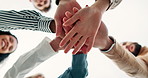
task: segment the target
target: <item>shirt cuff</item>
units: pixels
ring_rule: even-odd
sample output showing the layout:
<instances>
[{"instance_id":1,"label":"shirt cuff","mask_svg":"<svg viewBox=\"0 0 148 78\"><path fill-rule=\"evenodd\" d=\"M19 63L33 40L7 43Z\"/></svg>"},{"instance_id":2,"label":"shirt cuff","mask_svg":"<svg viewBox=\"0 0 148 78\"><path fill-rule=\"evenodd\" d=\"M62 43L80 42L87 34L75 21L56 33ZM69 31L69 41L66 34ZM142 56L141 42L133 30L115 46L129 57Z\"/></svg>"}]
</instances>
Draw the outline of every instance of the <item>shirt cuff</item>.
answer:
<instances>
[{"instance_id":1,"label":"shirt cuff","mask_svg":"<svg viewBox=\"0 0 148 78\"><path fill-rule=\"evenodd\" d=\"M55 19L44 17L44 16L39 20L38 25L39 29L42 31L50 33L52 32L49 26L50 26L52 20L53 20Z\"/></svg>"},{"instance_id":2,"label":"shirt cuff","mask_svg":"<svg viewBox=\"0 0 148 78\"><path fill-rule=\"evenodd\" d=\"M41 53L37 56L41 56L39 58L42 60L48 59L49 58L58 53L59 52L55 52L51 46L50 43L51 40L47 37L45 37L40 45L39 44L40 50L39 48L38 52L43 52Z\"/></svg>"},{"instance_id":3,"label":"shirt cuff","mask_svg":"<svg viewBox=\"0 0 148 78\"><path fill-rule=\"evenodd\" d=\"M101 52L108 52L112 50L115 45L116 41L113 37L109 36L109 37L113 42L113 43L108 50L101 50Z\"/></svg>"}]
</instances>

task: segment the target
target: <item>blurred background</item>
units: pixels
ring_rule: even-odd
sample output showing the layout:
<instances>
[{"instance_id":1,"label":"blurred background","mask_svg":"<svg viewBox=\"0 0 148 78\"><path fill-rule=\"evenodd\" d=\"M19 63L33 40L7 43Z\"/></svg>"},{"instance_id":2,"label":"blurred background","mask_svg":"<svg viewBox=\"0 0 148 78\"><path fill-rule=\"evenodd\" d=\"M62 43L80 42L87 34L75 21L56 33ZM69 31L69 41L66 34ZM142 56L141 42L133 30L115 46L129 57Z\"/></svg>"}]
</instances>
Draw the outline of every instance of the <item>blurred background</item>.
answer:
<instances>
[{"instance_id":1,"label":"blurred background","mask_svg":"<svg viewBox=\"0 0 148 78\"><path fill-rule=\"evenodd\" d=\"M109 31L109 35L113 36L117 41L117 42L130 41L136 41L143 45L148 46L148 35L145 33L148 33L148 21L147 23L148 17L148 0L123 0L119 6L112 10L108 10L103 16L103 20L107 26ZM12 30L14 31L10 31L17 36L19 41L18 47L16 51L12 54L11 54L9 58L1 64L0 65L0 78L2 78L5 73L13 64L19 57L21 55L29 51L34 48L37 44L41 42L43 38L47 36L48 37L52 39L55 37L55 34L46 33L44 32L24 30ZM106 57L97 49L93 48L88 54L88 61L89 67L88 65L89 76L86 78L131 78L128 76L115 65L111 60ZM71 65L71 61L72 55L70 51L67 55L63 53L65 52L61 51L56 55L47 60L43 63L27 74L26 77L32 75L39 73L42 73L45 77L46 78L56 78L64 72ZM32 4L27 0L1 0L0 5L0 10L18 10L16 11L25 10L35 10L41 13L42 15L53 18L57 7L55 4L55 0L52 0L51 10L47 13L42 13L34 8ZM77 0L83 8L86 4L87 5L91 6L94 2L93 0Z\"/></svg>"}]
</instances>

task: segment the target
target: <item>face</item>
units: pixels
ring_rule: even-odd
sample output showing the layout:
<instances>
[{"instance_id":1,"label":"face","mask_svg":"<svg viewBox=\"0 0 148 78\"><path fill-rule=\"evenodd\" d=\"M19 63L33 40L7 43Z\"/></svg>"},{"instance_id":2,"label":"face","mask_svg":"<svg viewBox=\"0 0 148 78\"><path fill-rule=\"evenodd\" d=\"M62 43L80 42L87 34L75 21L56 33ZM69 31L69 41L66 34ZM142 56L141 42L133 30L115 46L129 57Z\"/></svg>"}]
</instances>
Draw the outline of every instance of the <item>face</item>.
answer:
<instances>
[{"instance_id":1,"label":"face","mask_svg":"<svg viewBox=\"0 0 148 78\"><path fill-rule=\"evenodd\" d=\"M141 45L137 43L133 42L124 42L123 41L122 46L133 54L133 55L137 56L139 54L141 47Z\"/></svg>"},{"instance_id":2,"label":"face","mask_svg":"<svg viewBox=\"0 0 148 78\"><path fill-rule=\"evenodd\" d=\"M49 7L51 3L50 0L30 0L30 2L32 2L34 6L38 9L42 11L43 9Z\"/></svg>"},{"instance_id":3,"label":"face","mask_svg":"<svg viewBox=\"0 0 148 78\"><path fill-rule=\"evenodd\" d=\"M18 47L17 46L18 43L16 38L10 35L0 35L0 53L10 53L14 51L16 51L14 50Z\"/></svg>"}]
</instances>

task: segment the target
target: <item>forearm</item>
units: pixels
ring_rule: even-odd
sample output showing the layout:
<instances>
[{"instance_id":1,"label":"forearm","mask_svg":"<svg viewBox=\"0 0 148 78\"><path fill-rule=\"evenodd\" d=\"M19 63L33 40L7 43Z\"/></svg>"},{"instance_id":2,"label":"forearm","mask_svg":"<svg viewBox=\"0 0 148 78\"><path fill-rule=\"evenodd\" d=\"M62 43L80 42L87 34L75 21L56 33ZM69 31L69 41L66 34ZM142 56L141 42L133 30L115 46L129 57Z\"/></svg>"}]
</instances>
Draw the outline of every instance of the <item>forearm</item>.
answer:
<instances>
[{"instance_id":1,"label":"forearm","mask_svg":"<svg viewBox=\"0 0 148 78\"><path fill-rule=\"evenodd\" d=\"M147 72L148 73L147 69L148 69L144 61L141 59L132 55L129 51L124 49L121 45L116 42L115 43L115 44L108 52L104 51L106 52L102 51L103 55L104 54L109 58L115 62L119 68L125 72L130 76L136 77L138 78L142 78L140 77L144 78L148 77L148 76Z\"/></svg>"},{"instance_id":2,"label":"forearm","mask_svg":"<svg viewBox=\"0 0 148 78\"><path fill-rule=\"evenodd\" d=\"M43 16L39 13L35 11L31 10L13 11L15 10L7 11L0 10L0 19L1 17L0 22L0 30L12 30L23 29L27 30L40 31L47 32L51 33L50 26L50 24L53 19L51 18L50 18Z\"/></svg>"},{"instance_id":3,"label":"forearm","mask_svg":"<svg viewBox=\"0 0 148 78\"><path fill-rule=\"evenodd\" d=\"M47 39L49 38L45 38L38 46L27 53L21 56L14 64L7 72L4 77L5 78L23 78L23 77L37 66L49 58L56 54L57 54L51 47L49 44L50 40Z\"/></svg>"}]
</instances>

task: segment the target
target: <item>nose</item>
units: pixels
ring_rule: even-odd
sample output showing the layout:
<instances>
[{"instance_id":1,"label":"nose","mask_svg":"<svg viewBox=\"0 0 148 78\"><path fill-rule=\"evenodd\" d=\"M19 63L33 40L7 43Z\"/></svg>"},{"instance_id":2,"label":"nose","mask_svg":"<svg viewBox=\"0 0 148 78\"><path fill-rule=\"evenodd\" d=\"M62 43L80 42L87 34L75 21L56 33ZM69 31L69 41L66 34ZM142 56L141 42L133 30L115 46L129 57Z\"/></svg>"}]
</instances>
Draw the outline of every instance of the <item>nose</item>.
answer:
<instances>
[{"instance_id":1,"label":"nose","mask_svg":"<svg viewBox=\"0 0 148 78\"><path fill-rule=\"evenodd\" d=\"M43 2L45 0L38 0L39 3Z\"/></svg>"},{"instance_id":2,"label":"nose","mask_svg":"<svg viewBox=\"0 0 148 78\"><path fill-rule=\"evenodd\" d=\"M8 48L6 48L10 51L13 50L14 42L8 41Z\"/></svg>"}]
</instances>

